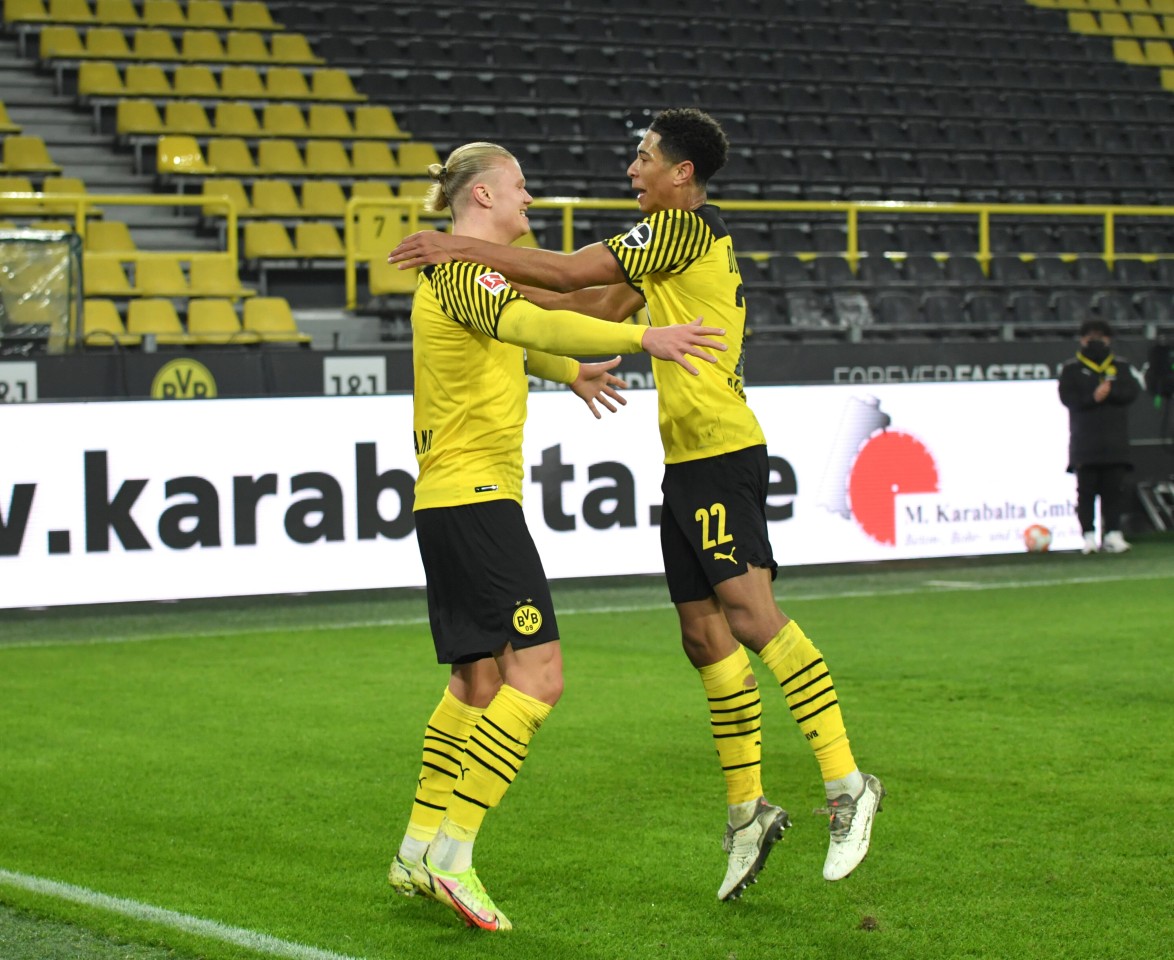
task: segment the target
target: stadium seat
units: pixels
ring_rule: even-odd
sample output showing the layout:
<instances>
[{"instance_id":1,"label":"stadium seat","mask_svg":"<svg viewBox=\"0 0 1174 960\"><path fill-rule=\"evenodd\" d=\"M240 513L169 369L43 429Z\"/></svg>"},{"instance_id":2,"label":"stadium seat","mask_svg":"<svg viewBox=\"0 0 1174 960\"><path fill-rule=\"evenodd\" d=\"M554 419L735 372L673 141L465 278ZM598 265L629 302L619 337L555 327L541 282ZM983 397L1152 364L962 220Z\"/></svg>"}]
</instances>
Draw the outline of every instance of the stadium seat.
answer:
<instances>
[{"instance_id":1,"label":"stadium seat","mask_svg":"<svg viewBox=\"0 0 1174 960\"><path fill-rule=\"evenodd\" d=\"M286 137L301 138L307 135L308 130L305 116L297 105L289 103L269 103L264 106L262 116L262 131L265 136L274 137Z\"/></svg>"},{"instance_id":2,"label":"stadium seat","mask_svg":"<svg viewBox=\"0 0 1174 960\"><path fill-rule=\"evenodd\" d=\"M194 175L216 172L215 161L211 161L213 140L209 147L209 161L205 161L203 153L195 137L186 135L165 135L159 137L156 149L156 170L161 174L171 174ZM221 172L239 172L226 169Z\"/></svg>"},{"instance_id":3,"label":"stadium seat","mask_svg":"<svg viewBox=\"0 0 1174 960\"><path fill-rule=\"evenodd\" d=\"M215 257L201 256L192 258L189 270L190 296L238 299L254 296L256 291L241 284L236 261L228 257Z\"/></svg>"},{"instance_id":4,"label":"stadium seat","mask_svg":"<svg viewBox=\"0 0 1174 960\"><path fill-rule=\"evenodd\" d=\"M256 214L240 180L232 178L207 178L202 182L201 189L202 194L208 197L227 197L235 204L238 217L248 217ZM201 208L203 214L208 217L225 215L224 207L214 204L206 204Z\"/></svg>"},{"instance_id":5,"label":"stadium seat","mask_svg":"<svg viewBox=\"0 0 1174 960\"><path fill-rule=\"evenodd\" d=\"M886 326L907 326L919 324L922 320L917 299L913 294L890 290L886 290L877 294L876 301L876 315L878 322Z\"/></svg>"},{"instance_id":6,"label":"stadium seat","mask_svg":"<svg viewBox=\"0 0 1174 960\"><path fill-rule=\"evenodd\" d=\"M216 104L213 126L218 137L239 137L243 138L259 136L261 130L256 114L250 103L239 101L221 101Z\"/></svg>"},{"instance_id":7,"label":"stadium seat","mask_svg":"<svg viewBox=\"0 0 1174 960\"><path fill-rule=\"evenodd\" d=\"M282 179L255 180L252 190L252 208L255 215L267 217L299 217L302 213L301 206L290 181Z\"/></svg>"},{"instance_id":8,"label":"stadium seat","mask_svg":"<svg viewBox=\"0 0 1174 960\"><path fill-rule=\"evenodd\" d=\"M341 259L345 257L346 251L338 231L332 224L323 222L300 222L295 227L294 247L298 256L307 259Z\"/></svg>"},{"instance_id":9,"label":"stadium seat","mask_svg":"<svg viewBox=\"0 0 1174 960\"><path fill-rule=\"evenodd\" d=\"M16 135L9 135L4 138L3 151L3 166L9 173L35 173L40 172L61 173L61 166L53 162L42 138L38 136Z\"/></svg>"},{"instance_id":10,"label":"stadium seat","mask_svg":"<svg viewBox=\"0 0 1174 960\"><path fill-rule=\"evenodd\" d=\"M170 33L166 30L154 28L144 28L133 31L132 54L135 59L147 61L173 61L180 58L180 54L175 45Z\"/></svg>"},{"instance_id":11,"label":"stadium seat","mask_svg":"<svg viewBox=\"0 0 1174 960\"><path fill-rule=\"evenodd\" d=\"M153 100L123 99L118 102L116 109L116 132L121 136L140 135L156 135L165 131L165 126Z\"/></svg>"},{"instance_id":12,"label":"stadium seat","mask_svg":"<svg viewBox=\"0 0 1174 960\"><path fill-rule=\"evenodd\" d=\"M85 52L88 57L110 60L125 60L134 59L133 55L122 30L114 27L93 27L87 31L85 39Z\"/></svg>"},{"instance_id":13,"label":"stadium seat","mask_svg":"<svg viewBox=\"0 0 1174 960\"><path fill-rule=\"evenodd\" d=\"M309 65L323 64L324 60L313 52L305 36L299 33L284 32L272 34L271 43L271 57L273 62L278 63Z\"/></svg>"},{"instance_id":14,"label":"stadium seat","mask_svg":"<svg viewBox=\"0 0 1174 960\"><path fill-rule=\"evenodd\" d=\"M220 74L220 94L226 98L247 99L264 99L271 96L275 99L301 99L297 96L287 97L278 91L268 93L260 75L256 69L250 66L226 66Z\"/></svg>"},{"instance_id":15,"label":"stadium seat","mask_svg":"<svg viewBox=\"0 0 1174 960\"><path fill-rule=\"evenodd\" d=\"M278 100L306 100L311 99L310 91L303 73L295 67L271 67L266 74L264 95L271 99Z\"/></svg>"},{"instance_id":16,"label":"stadium seat","mask_svg":"<svg viewBox=\"0 0 1174 960\"><path fill-rule=\"evenodd\" d=\"M231 7L230 22L233 27L243 30L273 30L279 26L273 20L267 5L259 0L233 0Z\"/></svg>"},{"instance_id":17,"label":"stadium seat","mask_svg":"<svg viewBox=\"0 0 1174 960\"><path fill-rule=\"evenodd\" d=\"M280 259L296 258L297 254L283 224L267 221L258 221L245 224L243 235L243 250L245 258L249 260Z\"/></svg>"},{"instance_id":18,"label":"stadium seat","mask_svg":"<svg viewBox=\"0 0 1174 960\"><path fill-rule=\"evenodd\" d=\"M268 63L272 57L261 33L233 30L228 33L224 45L224 60L231 62L261 64Z\"/></svg>"},{"instance_id":19,"label":"stadium seat","mask_svg":"<svg viewBox=\"0 0 1174 960\"><path fill-rule=\"evenodd\" d=\"M166 74L160 66L152 64L131 64L126 68L124 90L127 96L148 97L157 97L170 96L173 91L171 84Z\"/></svg>"},{"instance_id":20,"label":"stadium seat","mask_svg":"<svg viewBox=\"0 0 1174 960\"><path fill-rule=\"evenodd\" d=\"M299 176L307 173L303 157L294 141L286 139L261 140L257 149L257 168L259 173L288 176Z\"/></svg>"},{"instance_id":21,"label":"stadium seat","mask_svg":"<svg viewBox=\"0 0 1174 960\"><path fill-rule=\"evenodd\" d=\"M230 300L217 298L194 298L188 301L187 316L187 330L192 342L198 345L249 345L259 343L261 338L254 332L243 330L235 308Z\"/></svg>"},{"instance_id":22,"label":"stadium seat","mask_svg":"<svg viewBox=\"0 0 1174 960\"><path fill-rule=\"evenodd\" d=\"M141 17L131 0L96 0L94 12L94 18L97 23L107 25L123 25L138 26L141 22Z\"/></svg>"},{"instance_id":23,"label":"stadium seat","mask_svg":"<svg viewBox=\"0 0 1174 960\"><path fill-rule=\"evenodd\" d=\"M211 168L209 172L242 176L253 175L259 172L258 165L254 160L244 139L237 137L223 137L211 139L208 143L208 163Z\"/></svg>"},{"instance_id":24,"label":"stadium seat","mask_svg":"<svg viewBox=\"0 0 1174 960\"><path fill-rule=\"evenodd\" d=\"M359 137L390 139L405 139L410 135L401 129L390 109L386 106L371 105L367 106L357 106L354 111L354 127L355 135Z\"/></svg>"},{"instance_id":25,"label":"stadium seat","mask_svg":"<svg viewBox=\"0 0 1174 960\"><path fill-rule=\"evenodd\" d=\"M349 75L345 71L338 69L319 69L314 71L311 80L311 92L314 99L344 102L364 101L366 97L355 90Z\"/></svg>"},{"instance_id":26,"label":"stadium seat","mask_svg":"<svg viewBox=\"0 0 1174 960\"><path fill-rule=\"evenodd\" d=\"M351 161L339 140L311 140L305 145L304 160L307 173L323 176L349 176L354 172Z\"/></svg>"},{"instance_id":27,"label":"stadium seat","mask_svg":"<svg viewBox=\"0 0 1174 960\"><path fill-rule=\"evenodd\" d=\"M405 176L427 176L429 165L434 164L440 164L441 160L435 148L431 143L416 141L402 144L397 151L396 161L400 173ZM366 146L361 144L355 144L355 150L360 146Z\"/></svg>"},{"instance_id":28,"label":"stadium seat","mask_svg":"<svg viewBox=\"0 0 1174 960\"><path fill-rule=\"evenodd\" d=\"M220 96L220 88L214 75L208 66L195 64L183 64L176 67L173 78L174 93L178 96L198 98L214 98Z\"/></svg>"},{"instance_id":29,"label":"stadium seat","mask_svg":"<svg viewBox=\"0 0 1174 960\"><path fill-rule=\"evenodd\" d=\"M275 297L259 297L245 302L243 329L258 334L262 342L267 344L282 343L294 344L308 347L312 341L311 337L298 330L286 299Z\"/></svg>"},{"instance_id":30,"label":"stadium seat","mask_svg":"<svg viewBox=\"0 0 1174 960\"><path fill-rule=\"evenodd\" d=\"M203 105L196 101L182 100L169 100L164 107L163 125L167 133L189 134L195 136L205 136L211 133L213 129Z\"/></svg>"},{"instance_id":31,"label":"stadium seat","mask_svg":"<svg viewBox=\"0 0 1174 960\"><path fill-rule=\"evenodd\" d=\"M386 256L375 256L368 260L368 283L369 291L372 296L409 295L415 292L418 279L418 269L401 270L396 266L387 262Z\"/></svg>"},{"instance_id":32,"label":"stadium seat","mask_svg":"<svg viewBox=\"0 0 1174 960\"><path fill-rule=\"evenodd\" d=\"M142 339L140 335L128 334L122 319L113 301L108 299L93 299L86 297L83 307L83 342L86 347L139 346Z\"/></svg>"},{"instance_id":33,"label":"stadium seat","mask_svg":"<svg viewBox=\"0 0 1174 960\"><path fill-rule=\"evenodd\" d=\"M129 301L126 326L128 333L144 336L153 336L159 345L184 346L191 342L180 321L174 305L169 298L142 298Z\"/></svg>"},{"instance_id":34,"label":"stadium seat","mask_svg":"<svg viewBox=\"0 0 1174 960\"><path fill-rule=\"evenodd\" d=\"M35 22L44 22L50 18L42 0L5 0L4 7L4 19L10 23Z\"/></svg>"},{"instance_id":35,"label":"stadium seat","mask_svg":"<svg viewBox=\"0 0 1174 960\"><path fill-rule=\"evenodd\" d=\"M186 26L187 21L183 11L177 0L143 0L142 19L145 24L164 27L181 27Z\"/></svg>"},{"instance_id":36,"label":"stadium seat","mask_svg":"<svg viewBox=\"0 0 1174 960\"><path fill-rule=\"evenodd\" d=\"M1 176L0 181L0 194L7 193L35 193L31 179L23 176ZM16 215L27 215L40 212L42 208L39 203L30 203L12 200L8 201L0 200L0 212Z\"/></svg>"},{"instance_id":37,"label":"stadium seat","mask_svg":"<svg viewBox=\"0 0 1174 960\"><path fill-rule=\"evenodd\" d=\"M189 0L187 7L187 23L191 26L205 27L213 29L225 29L229 27L230 22L220 0Z\"/></svg>"},{"instance_id":38,"label":"stadium seat","mask_svg":"<svg viewBox=\"0 0 1174 960\"><path fill-rule=\"evenodd\" d=\"M351 154L352 169L356 176L393 176L407 171L401 171L389 147L380 141L357 141L352 145Z\"/></svg>"},{"instance_id":39,"label":"stadium seat","mask_svg":"<svg viewBox=\"0 0 1174 960\"><path fill-rule=\"evenodd\" d=\"M86 296L107 297L131 297L135 291L128 279L121 263L116 258L86 253L84 260L84 273L83 278L84 292Z\"/></svg>"},{"instance_id":40,"label":"stadium seat","mask_svg":"<svg viewBox=\"0 0 1174 960\"><path fill-rule=\"evenodd\" d=\"M57 25L46 26L41 29L39 40L39 56L42 61L57 59L81 59L87 55L80 35L74 27Z\"/></svg>"},{"instance_id":41,"label":"stadium seat","mask_svg":"<svg viewBox=\"0 0 1174 960\"><path fill-rule=\"evenodd\" d=\"M302 187L302 195L301 212L304 217L339 218L344 217L347 199L340 185L333 181L306 181Z\"/></svg>"},{"instance_id":42,"label":"stadium seat","mask_svg":"<svg viewBox=\"0 0 1174 960\"><path fill-rule=\"evenodd\" d=\"M87 190L82 180L74 177L59 177L51 176L44 179L41 189L44 194L86 194ZM63 200L55 202L46 197L42 206L43 212L47 214L67 214L73 216L77 210L77 206L73 201ZM102 215L102 210L93 206L87 206L87 212L88 216L98 216Z\"/></svg>"},{"instance_id":43,"label":"stadium seat","mask_svg":"<svg viewBox=\"0 0 1174 960\"><path fill-rule=\"evenodd\" d=\"M126 223L118 221L95 221L88 224L86 228L84 247L87 253L110 254L136 254L137 246Z\"/></svg>"},{"instance_id":44,"label":"stadium seat","mask_svg":"<svg viewBox=\"0 0 1174 960\"><path fill-rule=\"evenodd\" d=\"M228 59L222 42L218 33L212 30L197 30L189 29L183 31L181 38L181 52L176 56L167 59L176 59L181 58L186 61L196 63L220 63Z\"/></svg>"},{"instance_id":45,"label":"stadium seat","mask_svg":"<svg viewBox=\"0 0 1174 960\"><path fill-rule=\"evenodd\" d=\"M140 296L179 298L189 296L189 285L178 258L153 257L148 259L141 259L137 262L135 272L135 290Z\"/></svg>"},{"instance_id":46,"label":"stadium seat","mask_svg":"<svg viewBox=\"0 0 1174 960\"><path fill-rule=\"evenodd\" d=\"M78 74L78 93L80 97L99 96L112 97L124 95L125 90L122 78L115 64L108 62L86 62L79 65Z\"/></svg>"}]
</instances>

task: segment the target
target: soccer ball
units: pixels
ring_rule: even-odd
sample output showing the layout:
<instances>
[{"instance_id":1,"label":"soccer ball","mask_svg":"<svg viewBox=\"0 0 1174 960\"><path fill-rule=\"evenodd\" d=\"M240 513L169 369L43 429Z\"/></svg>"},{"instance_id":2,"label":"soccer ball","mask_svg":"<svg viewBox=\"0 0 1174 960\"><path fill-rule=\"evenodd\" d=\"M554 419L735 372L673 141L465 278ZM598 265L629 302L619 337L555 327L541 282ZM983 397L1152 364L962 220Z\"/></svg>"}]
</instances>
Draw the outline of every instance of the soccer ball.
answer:
<instances>
[{"instance_id":1,"label":"soccer ball","mask_svg":"<svg viewBox=\"0 0 1174 960\"><path fill-rule=\"evenodd\" d=\"M1048 551L1053 539L1052 531L1047 527L1039 524L1033 524L1024 531L1024 540L1027 552L1040 553Z\"/></svg>"}]
</instances>

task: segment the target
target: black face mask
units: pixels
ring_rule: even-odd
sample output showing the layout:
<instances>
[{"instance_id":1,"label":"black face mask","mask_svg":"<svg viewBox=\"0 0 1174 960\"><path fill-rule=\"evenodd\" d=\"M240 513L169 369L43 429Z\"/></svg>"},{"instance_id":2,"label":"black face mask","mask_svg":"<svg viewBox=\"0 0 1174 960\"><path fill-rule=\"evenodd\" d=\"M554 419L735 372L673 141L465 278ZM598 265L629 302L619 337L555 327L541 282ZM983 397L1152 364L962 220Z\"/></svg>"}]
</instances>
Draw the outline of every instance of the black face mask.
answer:
<instances>
[{"instance_id":1,"label":"black face mask","mask_svg":"<svg viewBox=\"0 0 1174 960\"><path fill-rule=\"evenodd\" d=\"M1103 340L1096 339L1090 340L1088 344L1081 347L1079 352L1092 363L1097 364L1103 363L1109 357L1111 352L1109 344Z\"/></svg>"}]
</instances>

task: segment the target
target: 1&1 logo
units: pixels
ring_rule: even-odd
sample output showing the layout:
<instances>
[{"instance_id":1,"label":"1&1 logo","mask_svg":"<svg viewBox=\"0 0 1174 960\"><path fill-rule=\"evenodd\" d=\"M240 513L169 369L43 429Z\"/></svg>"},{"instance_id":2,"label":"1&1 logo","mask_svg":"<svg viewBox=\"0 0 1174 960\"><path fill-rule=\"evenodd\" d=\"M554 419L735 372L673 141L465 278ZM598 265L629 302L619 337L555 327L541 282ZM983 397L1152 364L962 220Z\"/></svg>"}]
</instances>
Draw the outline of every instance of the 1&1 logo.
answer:
<instances>
[{"instance_id":1,"label":"1&1 logo","mask_svg":"<svg viewBox=\"0 0 1174 960\"><path fill-rule=\"evenodd\" d=\"M896 545L896 497L901 494L934 493L939 491L939 473L933 454L918 438L907 432L888 429L892 419L880 410L879 399L852 398L846 409L836 436L823 480L820 504L847 519L853 519L868 536L883 544Z\"/></svg>"},{"instance_id":2,"label":"1&1 logo","mask_svg":"<svg viewBox=\"0 0 1174 960\"><path fill-rule=\"evenodd\" d=\"M214 378L206 366L190 358L181 358L167 362L161 367L154 377L151 388L151 399L212 399L217 397L217 386Z\"/></svg>"}]
</instances>

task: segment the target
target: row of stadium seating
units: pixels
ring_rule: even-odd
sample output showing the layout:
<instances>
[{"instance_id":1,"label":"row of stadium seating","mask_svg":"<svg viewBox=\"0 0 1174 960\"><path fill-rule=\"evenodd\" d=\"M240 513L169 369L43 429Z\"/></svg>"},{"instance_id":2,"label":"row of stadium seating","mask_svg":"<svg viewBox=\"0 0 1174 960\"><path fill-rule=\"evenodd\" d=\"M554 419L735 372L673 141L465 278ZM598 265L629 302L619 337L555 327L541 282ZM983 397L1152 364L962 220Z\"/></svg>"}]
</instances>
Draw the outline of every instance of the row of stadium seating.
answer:
<instances>
[{"instance_id":1,"label":"row of stadium seating","mask_svg":"<svg viewBox=\"0 0 1174 960\"><path fill-rule=\"evenodd\" d=\"M246 301L239 313L231 299L193 298L187 302L184 317L179 314L170 298L147 298L130 301L124 316L112 299L86 298L83 310L83 338L86 346L93 348L138 347L148 335L159 346L239 346L284 345L309 346L312 338L298 330L287 301L283 298L257 298Z\"/></svg>"},{"instance_id":2,"label":"row of stadium seating","mask_svg":"<svg viewBox=\"0 0 1174 960\"><path fill-rule=\"evenodd\" d=\"M260 32L230 30L223 40L214 30L185 30L180 33L178 46L169 30L150 28L46 26L39 31L39 53L43 60L79 60L86 59L124 61L275 64L280 65L320 65L325 61L312 51L305 37L298 33L274 33L269 37Z\"/></svg>"},{"instance_id":3,"label":"row of stadium seating","mask_svg":"<svg viewBox=\"0 0 1174 960\"><path fill-rule=\"evenodd\" d=\"M313 104L304 110L298 103L270 102L260 105L260 118L253 104L246 101L222 100L216 102L210 116L203 103L197 100L167 100L161 112L154 99L127 99L117 101L115 129L119 136L173 134L185 134L199 137L232 136L255 138L272 137L358 139L406 139L408 135L399 128L394 116L386 106L357 106L350 110L338 104Z\"/></svg>"},{"instance_id":4,"label":"row of stadium seating","mask_svg":"<svg viewBox=\"0 0 1174 960\"><path fill-rule=\"evenodd\" d=\"M281 30L281 25L274 22L265 3L258 0L232 0L227 7L218 0L189 0L185 4L175 0L143 0L138 6L131 0L94 0L92 5L85 0L25 0L4 0L5 19L11 23L59 23L166 26L171 27L236 28L240 29Z\"/></svg>"}]
</instances>

